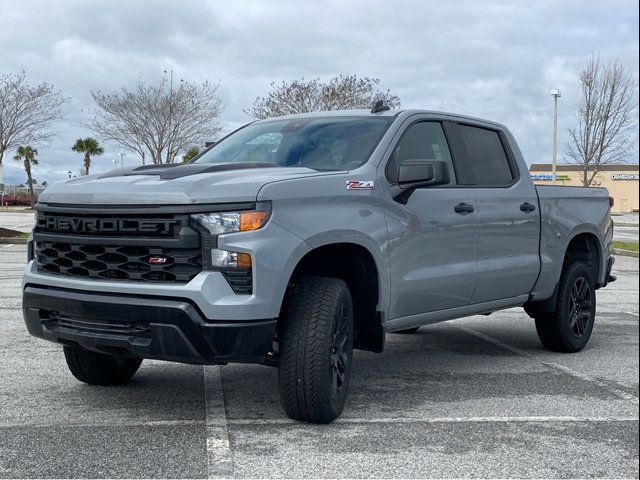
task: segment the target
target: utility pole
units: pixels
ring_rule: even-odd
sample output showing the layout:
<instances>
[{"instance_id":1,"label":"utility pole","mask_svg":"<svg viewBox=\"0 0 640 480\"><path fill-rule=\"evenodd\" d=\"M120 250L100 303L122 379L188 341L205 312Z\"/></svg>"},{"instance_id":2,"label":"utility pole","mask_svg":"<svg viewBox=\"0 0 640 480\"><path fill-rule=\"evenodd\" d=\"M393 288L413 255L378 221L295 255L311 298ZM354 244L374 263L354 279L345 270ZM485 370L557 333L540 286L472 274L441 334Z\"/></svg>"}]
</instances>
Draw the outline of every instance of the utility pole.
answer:
<instances>
[{"instance_id":1,"label":"utility pole","mask_svg":"<svg viewBox=\"0 0 640 480\"><path fill-rule=\"evenodd\" d=\"M173 70L171 69L169 73L170 84L169 101L169 115L168 122L171 128L173 117ZM162 163L162 148L159 153L160 158L159 159L160 163ZM165 76L167 72L165 69L164 74L165 72ZM167 162L168 160L168 153L167 155Z\"/></svg>"},{"instance_id":2,"label":"utility pole","mask_svg":"<svg viewBox=\"0 0 640 480\"><path fill-rule=\"evenodd\" d=\"M556 89L552 89L550 93L553 97L554 101L553 126L552 154L552 185L556 185L557 155L557 107L558 99L561 95L560 90Z\"/></svg>"}]
</instances>

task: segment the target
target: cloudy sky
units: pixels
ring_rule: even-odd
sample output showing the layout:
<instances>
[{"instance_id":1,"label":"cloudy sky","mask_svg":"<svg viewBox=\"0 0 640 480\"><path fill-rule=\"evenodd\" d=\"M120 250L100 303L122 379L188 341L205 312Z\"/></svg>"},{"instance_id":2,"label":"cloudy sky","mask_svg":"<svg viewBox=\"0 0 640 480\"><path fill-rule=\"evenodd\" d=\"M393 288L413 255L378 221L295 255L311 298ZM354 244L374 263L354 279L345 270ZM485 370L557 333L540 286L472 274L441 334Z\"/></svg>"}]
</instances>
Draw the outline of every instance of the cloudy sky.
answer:
<instances>
[{"instance_id":1,"label":"cloudy sky","mask_svg":"<svg viewBox=\"0 0 640 480\"><path fill-rule=\"evenodd\" d=\"M567 140L566 129L575 123L574 110L577 97L577 70L594 51L604 59L619 57L638 75L638 0L576 1L501 1L485 0L445 2L439 0L393 1L243 1L59 0L53 1L3 0L0 12L0 74L25 70L31 82L49 81L71 98L64 120L53 125L60 135L51 145L39 147L41 164L33 173L39 181L65 178L68 170L79 172L83 157L69 149L77 137L91 135L85 127L92 104L90 90L113 90L141 79L157 82L165 70L174 72L174 78L218 82L225 108L221 121L225 132L251 119L243 111L274 82L303 77L325 79L343 72L380 78L382 87L400 96L403 107L450 111L492 119L507 124L514 132L529 163L550 161L552 122L552 101L548 91L554 87L562 90L559 108L559 139L560 159ZM121 150L106 144L106 154L94 160L92 172L108 171ZM18 163L5 158L6 184L25 182L25 176ZM124 165L140 162L131 154L126 155Z\"/></svg>"}]
</instances>

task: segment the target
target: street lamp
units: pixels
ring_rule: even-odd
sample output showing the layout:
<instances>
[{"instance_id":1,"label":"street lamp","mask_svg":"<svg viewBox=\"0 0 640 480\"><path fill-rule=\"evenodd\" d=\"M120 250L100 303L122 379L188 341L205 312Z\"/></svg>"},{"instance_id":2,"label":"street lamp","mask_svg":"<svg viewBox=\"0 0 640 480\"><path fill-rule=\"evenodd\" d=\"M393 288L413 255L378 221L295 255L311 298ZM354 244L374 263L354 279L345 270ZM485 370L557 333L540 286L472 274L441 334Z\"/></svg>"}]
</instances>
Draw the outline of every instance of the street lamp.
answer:
<instances>
[{"instance_id":1,"label":"street lamp","mask_svg":"<svg viewBox=\"0 0 640 480\"><path fill-rule=\"evenodd\" d=\"M556 185L557 154L557 105L558 99L561 95L560 89L552 89L550 93L554 100L553 128L552 153L552 185Z\"/></svg>"}]
</instances>

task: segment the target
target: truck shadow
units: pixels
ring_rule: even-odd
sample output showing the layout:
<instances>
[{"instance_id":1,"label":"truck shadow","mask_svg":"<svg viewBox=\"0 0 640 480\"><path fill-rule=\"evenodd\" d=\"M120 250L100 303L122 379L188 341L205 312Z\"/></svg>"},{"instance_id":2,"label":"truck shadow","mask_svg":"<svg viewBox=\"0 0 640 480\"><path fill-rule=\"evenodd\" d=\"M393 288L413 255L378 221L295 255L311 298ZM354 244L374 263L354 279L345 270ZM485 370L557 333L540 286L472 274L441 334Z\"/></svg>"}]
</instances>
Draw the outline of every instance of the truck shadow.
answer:
<instances>
[{"instance_id":1,"label":"truck shadow","mask_svg":"<svg viewBox=\"0 0 640 480\"><path fill-rule=\"evenodd\" d=\"M424 327L414 335L388 334L385 352L381 354L355 351L348 403L342 417L397 417L422 415L430 411L446 411L448 404L491 403L504 404L504 410L518 404L517 397L579 396L605 399L614 398L608 391L556 371L451 326ZM223 386L227 416L231 419L269 419L286 417L279 405L276 369L258 366L229 365L222 368ZM526 344L531 351L541 350L534 332L523 331L519 344Z\"/></svg>"}]
</instances>

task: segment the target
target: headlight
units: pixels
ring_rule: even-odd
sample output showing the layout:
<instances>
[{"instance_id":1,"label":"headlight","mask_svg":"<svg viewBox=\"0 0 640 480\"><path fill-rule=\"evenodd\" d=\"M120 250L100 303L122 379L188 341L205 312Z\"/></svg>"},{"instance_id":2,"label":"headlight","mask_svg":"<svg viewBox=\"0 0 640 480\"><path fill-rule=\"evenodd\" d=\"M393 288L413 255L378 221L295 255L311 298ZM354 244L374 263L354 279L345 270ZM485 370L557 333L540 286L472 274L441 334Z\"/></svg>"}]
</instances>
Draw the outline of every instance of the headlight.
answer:
<instances>
[{"instance_id":1,"label":"headlight","mask_svg":"<svg viewBox=\"0 0 640 480\"><path fill-rule=\"evenodd\" d=\"M203 213L191 215L192 221L197 225L202 227L212 235L216 236L221 234L228 233L257 230L263 227L269 219L270 213L269 209L264 208L259 210L232 212Z\"/></svg>"},{"instance_id":2,"label":"headlight","mask_svg":"<svg viewBox=\"0 0 640 480\"><path fill-rule=\"evenodd\" d=\"M222 270L250 270L252 266L252 260L250 254L222 250L217 248L217 236L222 234L257 230L263 227L267 222L271 213L270 202L259 202L255 210L207 213L191 214L191 223L201 234L205 269Z\"/></svg>"}]
</instances>

